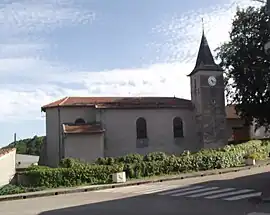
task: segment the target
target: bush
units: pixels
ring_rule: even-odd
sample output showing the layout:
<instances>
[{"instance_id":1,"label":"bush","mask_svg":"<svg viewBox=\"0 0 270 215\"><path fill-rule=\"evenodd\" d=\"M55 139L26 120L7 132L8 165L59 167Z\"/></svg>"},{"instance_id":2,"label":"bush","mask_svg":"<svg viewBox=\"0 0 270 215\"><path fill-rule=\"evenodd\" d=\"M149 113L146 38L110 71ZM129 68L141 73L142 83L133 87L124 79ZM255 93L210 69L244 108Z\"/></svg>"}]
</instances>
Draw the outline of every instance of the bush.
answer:
<instances>
[{"instance_id":1,"label":"bush","mask_svg":"<svg viewBox=\"0 0 270 215\"><path fill-rule=\"evenodd\" d=\"M154 153L150 153L145 156L144 156L143 160L146 161L162 161L166 159L167 157L167 155L165 153L161 152L152 152Z\"/></svg>"},{"instance_id":2,"label":"bush","mask_svg":"<svg viewBox=\"0 0 270 215\"><path fill-rule=\"evenodd\" d=\"M76 164L76 168L73 167L69 168L50 168L32 169L25 172L23 176L27 177L28 186L30 185L36 187L46 187L50 188L75 186L85 184L102 184L111 182L111 174L116 172L123 171L123 166L119 165L106 166L102 165L91 165L83 164L80 166Z\"/></svg>"},{"instance_id":3,"label":"bush","mask_svg":"<svg viewBox=\"0 0 270 215\"><path fill-rule=\"evenodd\" d=\"M196 153L191 153L187 150L178 156L172 155L168 155L162 152L158 152L150 153L144 156L137 154L131 154L121 157L112 158L112 157L98 159L92 164L69 158L62 160L58 168L52 168L36 166L29 167L24 174L32 186L39 187L62 187L75 186L85 184L97 184L112 183L111 173L125 171L128 179L162 175L175 174L194 171L201 171L215 169L235 167L243 165L245 156L248 155L256 156L256 158L262 160L267 158L270 151L270 141L250 141L244 144L232 145L228 145L223 148L215 149L204 149Z\"/></svg>"},{"instance_id":4,"label":"bush","mask_svg":"<svg viewBox=\"0 0 270 215\"><path fill-rule=\"evenodd\" d=\"M46 188L38 187L27 187L12 185L7 185L0 188L0 196L3 195L20 194L18 193L32 192L44 190Z\"/></svg>"}]
</instances>

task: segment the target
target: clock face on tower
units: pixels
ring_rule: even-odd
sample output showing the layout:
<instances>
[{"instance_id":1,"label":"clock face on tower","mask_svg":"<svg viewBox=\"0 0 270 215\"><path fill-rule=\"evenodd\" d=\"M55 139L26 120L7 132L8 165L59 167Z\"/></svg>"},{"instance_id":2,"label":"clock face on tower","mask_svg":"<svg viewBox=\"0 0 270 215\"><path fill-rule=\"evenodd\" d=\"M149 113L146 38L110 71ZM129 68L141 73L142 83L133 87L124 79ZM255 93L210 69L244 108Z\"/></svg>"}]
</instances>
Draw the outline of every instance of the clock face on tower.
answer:
<instances>
[{"instance_id":1,"label":"clock face on tower","mask_svg":"<svg viewBox=\"0 0 270 215\"><path fill-rule=\"evenodd\" d=\"M214 76L210 76L208 79L208 84L211 86L215 86L217 81L215 77Z\"/></svg>"}]
</instances>

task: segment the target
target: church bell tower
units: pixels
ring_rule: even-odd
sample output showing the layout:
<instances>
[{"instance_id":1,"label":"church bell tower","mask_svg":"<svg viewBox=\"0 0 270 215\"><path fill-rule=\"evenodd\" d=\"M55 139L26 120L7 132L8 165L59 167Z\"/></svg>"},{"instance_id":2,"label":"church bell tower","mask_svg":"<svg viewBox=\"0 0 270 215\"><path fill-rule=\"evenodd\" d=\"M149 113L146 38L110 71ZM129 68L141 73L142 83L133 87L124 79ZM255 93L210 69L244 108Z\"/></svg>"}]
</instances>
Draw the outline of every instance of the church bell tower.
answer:
<instances>
[{"instance_id":1,"label":"church bell tower","mask_svg":"<svg viewBox=\"0 0 270 215\"><path fill-rule=\"evenodd\" d=\"M214 148L221 147L227 144L228 140L226 133L226 118L225 107L224 84L223 71L221 67L215 63L213 56L211 52L205 35L203 30L199 51L197 57L196 64L193 70L188 76L190 77L191 91L191 100L195 108L195 113L197 128L197 133L200 139L202 149L203 148Z\"/></svg>"}]
</instances>

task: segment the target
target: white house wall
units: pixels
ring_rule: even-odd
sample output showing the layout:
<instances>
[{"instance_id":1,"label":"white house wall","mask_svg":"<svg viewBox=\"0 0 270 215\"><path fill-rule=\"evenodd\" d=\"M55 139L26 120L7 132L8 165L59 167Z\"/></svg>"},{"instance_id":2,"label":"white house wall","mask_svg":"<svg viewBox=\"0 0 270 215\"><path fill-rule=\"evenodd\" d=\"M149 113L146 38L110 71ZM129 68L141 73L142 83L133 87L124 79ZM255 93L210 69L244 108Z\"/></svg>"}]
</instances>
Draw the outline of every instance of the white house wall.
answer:
<instances>
[{"instance_id":1,"label":"white house wall","mask_svg":"<svg viewBox=\"0 0 270 215\"><path fill-rule=\"evenodd\" d=\"M70 107L66 108L52 108L48 108L46 111L46 154L45 163L46 163L50 166L57 166L59 162L59 158L62 157L64 152L62 146L61 148L61 143L60 145L58 144L62 142L62 124L65 123L74 123L77 118L82 118L88 122L94 122L96 119L96 112L95 108L87 107L75 107L69 108Z\"/></svg>"},{"instance_id":2,"label":"white house wall","mask_svg":"<svg viewBox=\"0 0 270 215\"><path fill-rule=\"evenodd\" d=\"M0 178L0 187L1 187L10 183L10 182L13 178L16 172L16 166L15 168L16 159L15 154L16 156L16 150L13 150L8 153L0 157L0 171L1 169Z\"/></svg>"}]
</instances>

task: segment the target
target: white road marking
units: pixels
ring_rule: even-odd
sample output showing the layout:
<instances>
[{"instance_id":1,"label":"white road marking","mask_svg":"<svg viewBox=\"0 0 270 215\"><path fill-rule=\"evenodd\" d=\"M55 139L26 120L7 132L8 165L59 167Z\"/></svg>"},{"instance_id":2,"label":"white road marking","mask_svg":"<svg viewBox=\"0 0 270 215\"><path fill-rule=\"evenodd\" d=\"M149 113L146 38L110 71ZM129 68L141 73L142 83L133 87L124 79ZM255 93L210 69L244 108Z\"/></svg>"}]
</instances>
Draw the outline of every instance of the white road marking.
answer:
<instances>
[{"instance_id":1,"label":"white road marking","mask_svg":"<svg viewBox=\"0 0 270 215\"><path fill-rule=\"evenodd\" d=\"M187 195L195 193L203 192L204 191L208 191L220 188L218 187L211 187L207 188L204 188L191 191L184 192L180 193L177 193L170 196L180 196Z\"/></svg>"},{"instance_id":2,"label":"white road marking","mask_svg":"<svg viewBox=\"0 0 270 215\"><path fill-rule=\"evenodd\" d=\"M226 188L224 189L211 191L203 193L195 194L189 196L187 196L192 198L199 197L208 196L213 194L222 193L229 191L235 190L235 188Z\"/></svg>"},{"instance_id":3,"label":"white road marking","mask_svg":"<svg viewBox=\"0 0 270 215\"><path fill-rule=\"evenodd\" d=\"M148 194L160 192L166 190L174 189L180 186L167 186L165 187L158 187L150 189L144 189L143 191L139 190L141 191L136 191L133 193L137 193Z\"/></svg>"},{"instance_id":4,"label":"white road marking","mask_svg":"<svg viewBox=\"0 0 270 215\"><path fill-rule=\"evenodd\" d=\"M254 193L239 195L236 196L223 199L223 200L230 201L240 200L241 199L253 197L261 196L261 192L256 192Z\"/></svg>"},{"instance_id":5,"label":"white road marking","mask_svg":"<svg viewBox=\"0 0 270 215\"><path fill-rule=\"evenodd\" d=\"M167 186L157 185L137 185L133 186L123 187L117 188L113 188L102 190L98 190L93 192L98 192L115 193L127 193L144 194L149 194L163 191L168 190L174 189L179 187L179 185L171 185Z\"/></svg>"},{"instance_id":6,"label":"white road marking","mask_svg":"<svg viewBox=\"0 0 270 215\"><path fill-rule=\"evenodd\" d=\"M229 196L235 195L239 194L246 193L254 191L255 190L245 189L244 190L240 190L232 192L224 193L216 195L208 196L204 198L210 199L219 198Z\"/></svg>"},{"instance_id":7,"label":"white road marking","mask_svg":"<svg viewBox=\"0 0 270 215\"><path fill-rule=\"evenodd\" d=\"M168 188L164 188L162 189L158 189L151 191L147 191L143 193L145 194L156 193L164 191L169 190ZM171 189L173 189L172 187Z\"/></svg>"},{"instance_id":8,"label":"white road marking","mask_svg":"<svg viewBox=\"0 0 270 215\"><path fill-rule=\"evenodd\" d=\"M199 185L191 186L170 185L166 185L162 184L153 184L139 185L124 187L114 188L103 190L93 191L96 192L117 193L142 195L153 194L163 196L168 195L166 196L178 197L185 196L189 198L196 198L201 197L207 199L218 199L226 201L234 201L246 199L252 197L256 197L261 195L261 192L256 191L252 189L242 189L242 190L235 188L208 187Z\"/></svg>"},{"instance_id":9,"label":"white road marking","mask_svg":"<svg viewBox=\"0 0 270 215\"><path fill-rule=\"evenodd\" d=\"M168 191L166 192L160 193L157 195L168 195L176 193L185 191L194 190L199 188L203 188L205 186L196 186L192 187L182 188L175 190Z\"/></svg>"},{"instance_id":10,"label":"white road marking","mask_svg":"<svg viewBox=\"0 0 270 215\"><path fill-rule=\"evenodd\" d=\"M270 215L270 213L256 212L252 212L250 213L246 214L248 215Z\"/></svg>"}]
</instances>

